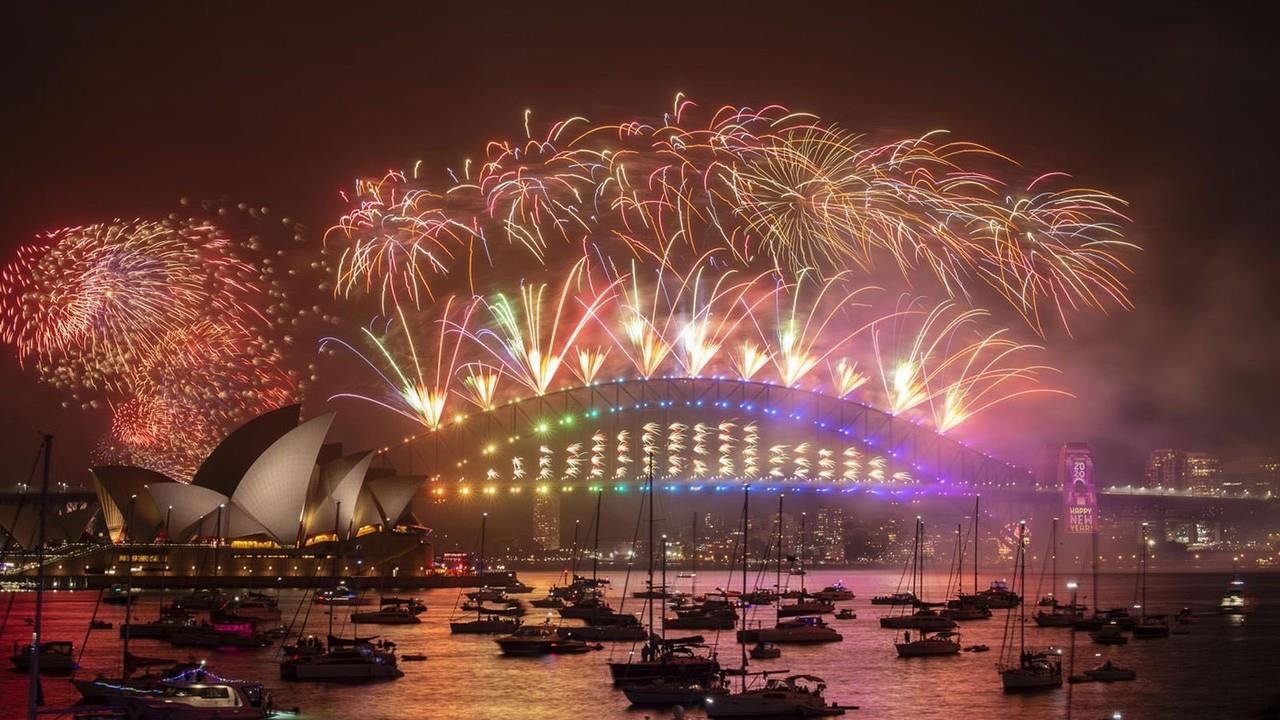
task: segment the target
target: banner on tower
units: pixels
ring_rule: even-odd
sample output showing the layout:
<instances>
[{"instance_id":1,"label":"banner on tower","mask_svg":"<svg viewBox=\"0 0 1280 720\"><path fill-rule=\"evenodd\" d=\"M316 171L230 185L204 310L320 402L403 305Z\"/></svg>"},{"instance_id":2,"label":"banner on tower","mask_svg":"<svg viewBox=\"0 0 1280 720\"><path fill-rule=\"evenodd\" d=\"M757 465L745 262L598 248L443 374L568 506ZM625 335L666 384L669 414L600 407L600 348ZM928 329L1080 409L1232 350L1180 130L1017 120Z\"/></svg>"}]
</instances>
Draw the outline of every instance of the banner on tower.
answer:
<instances>
[{"instance_id":1,"label":"banner on tower","mask_svg":"<svg viewBox=\"0 0 1280 720\"><path fill-rule=\"evenodd\" d=\"M1098 519L1096 490L1094 480L1094 470L1091 450L1086 443L1069 443L1061 448L1059 455L1059 483L1063 489L1068 532L1076 534L1091 534L1098 531Z\"/></svg>"}]
</instances>

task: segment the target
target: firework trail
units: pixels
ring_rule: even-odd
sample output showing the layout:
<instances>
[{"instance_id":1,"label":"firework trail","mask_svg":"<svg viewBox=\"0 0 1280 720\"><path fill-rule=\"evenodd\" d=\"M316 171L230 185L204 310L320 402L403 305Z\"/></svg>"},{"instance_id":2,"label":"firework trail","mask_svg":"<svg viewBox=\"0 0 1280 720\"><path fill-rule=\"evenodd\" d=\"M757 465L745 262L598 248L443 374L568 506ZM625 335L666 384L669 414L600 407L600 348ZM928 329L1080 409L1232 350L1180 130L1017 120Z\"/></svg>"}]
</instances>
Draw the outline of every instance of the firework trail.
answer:
<instances>
[{"instance_id":1,"label":"firework trail","mask_svg":"<svg viewBox=\"0 0 1280 720\"><path fill-rule=\"evenodd\" d=\"M554 123L545 135L534 137L526 119L525 139L488 142L482 163L469 163L438 187L412 174L396 172L357 183L351 208L325 237L341 249L337 289L345 294L367 293L387 302L421 303L443 286L477 292L499 257L522 252L534 263L553 264L568 248L577 253L584 243L606 258L660 265L685 262L713 249L726 252L723 264L780 274L786 281L805 270L825 279L851 268L875 276L888 268L916 285L930 280L943 296L967 300L986 285L1042 333L1049 318L1064 326L1080 311L1128 307L1123 278L1130 273L1123 256L1136 248L1121 235L1124 202L1107 192L1068 186L1065 173L1045 173L1023 187L1010 174L1018 165L997 152L973 143L944 141L943 132L879 143L841 130L815 116L774 105L758 109L722 107L698 122L694 104L680 97L660 121L593 125L580 117Z\"/></svg>"},{"instance_id":2,"label":"firework trail","mask_svg":"<svg viewBox=\"0 0 1280 720\"><path fill-rule=\"evenodd\" d=\"M302 228L287 218L273 224L264 208L184 201L191 214L72 227L48 233L19 249L15 258L0 271L0 340L12 346L20 362L83 408L109 408L114 413L110 432L99 445L99 459L130 462L186 480L219 437L245 419L298 399L315 374L304 348L314 344L303 336L314 323L336 321L323 308L325 260L301 252L285 253L303 242ZM291 262L302 262L301 273L315 272L320 288L316 297L286 292L301 269Z\"/></svg>"}]
</instances>

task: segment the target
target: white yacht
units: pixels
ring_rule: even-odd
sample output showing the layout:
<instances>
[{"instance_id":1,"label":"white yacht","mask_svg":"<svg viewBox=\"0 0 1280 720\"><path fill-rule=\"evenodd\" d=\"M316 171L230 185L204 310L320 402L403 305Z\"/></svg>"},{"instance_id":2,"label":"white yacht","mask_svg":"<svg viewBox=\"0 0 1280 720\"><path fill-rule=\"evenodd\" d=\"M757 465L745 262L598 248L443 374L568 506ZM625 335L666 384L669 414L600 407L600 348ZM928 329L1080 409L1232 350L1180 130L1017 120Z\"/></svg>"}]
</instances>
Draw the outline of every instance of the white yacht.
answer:
<instances>
[{"instance_id":1,"label":"white yacht","mask_svg":"<svg viewBox=\"0 0 1280 720\"><path fill-rule=\"evenodd\" d=\"M182 681L160 683L153 691L144 694L127 696L113 696L109 698L110 706L124 711L128 718L161 718L176 720L250 720L269 717L269 712L261 703L255 704L241 687L231 684Z\"/></svg>"}]
</instances>

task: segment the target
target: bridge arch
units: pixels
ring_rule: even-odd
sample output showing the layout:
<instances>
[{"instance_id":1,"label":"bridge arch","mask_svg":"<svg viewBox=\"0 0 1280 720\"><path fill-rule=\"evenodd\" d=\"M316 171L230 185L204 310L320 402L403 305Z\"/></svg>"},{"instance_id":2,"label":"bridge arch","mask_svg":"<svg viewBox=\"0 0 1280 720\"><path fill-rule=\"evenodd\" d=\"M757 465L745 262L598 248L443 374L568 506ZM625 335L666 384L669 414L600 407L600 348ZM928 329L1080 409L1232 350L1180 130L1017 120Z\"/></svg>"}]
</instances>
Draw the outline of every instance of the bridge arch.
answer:
<instances>
[{"instance_id":1,"label":"bridge arch","mask_svg":"<svg viewBox=\"0 0 1280 720\"><path fill-rule=\"evenodd\" d=\"M718 377L662 377L597 383L514 400L486 410L456 415L441 427L383 449L384 455L406 455L413 472L427 474L434 494L500 493L582 487L626 490L645 479L647 458L653 459L655 483L672 488L737 485L746 482L834 491L843 489L942 485L960 492L990 488L1030 488L1033 480L1029 470L1001 461L908 418L896 416L855 401L805 389Z\"/></svg>"}]
</instances>

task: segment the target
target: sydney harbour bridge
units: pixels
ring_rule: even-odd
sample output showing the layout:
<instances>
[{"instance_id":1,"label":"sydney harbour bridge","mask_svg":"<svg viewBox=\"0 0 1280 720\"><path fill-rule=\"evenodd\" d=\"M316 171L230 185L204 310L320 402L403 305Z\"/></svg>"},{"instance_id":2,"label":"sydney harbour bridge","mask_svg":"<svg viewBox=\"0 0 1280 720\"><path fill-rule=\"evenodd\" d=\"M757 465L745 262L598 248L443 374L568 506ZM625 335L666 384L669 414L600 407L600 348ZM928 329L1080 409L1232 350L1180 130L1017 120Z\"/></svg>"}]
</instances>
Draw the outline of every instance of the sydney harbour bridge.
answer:
<instances>
[{"instance_id":1,"label":"sydney harbour bridge","mask_svg":"<svg viewBox=\"0 0 1280 720\"><path fill-rule=\"evenodd\" d=\"M426 475L427 491L440 503L489 499L528 493L618 492L644 491L651 465L655 490L675 495L727 494L747 485L753 490L809 496L848 496L914 504L959 507L977 494L995 517L1048 519L1064 512L1064 492L1052 486L1039 487L1033 469L1009 463L939 432L909 416L896 416L859 402L801 388L722 377L673 377L627 379L566 388L454 417L436 431L406 438L381 450L398 465ZM1265 498L1204 497L1175 492L1153 493L1102 484L1094 488L1091 469L1088 490L1097 512L1159 520L1215 520L1239 514L1273 513L1277 503Z\"/></svg>"}]
</instances>

